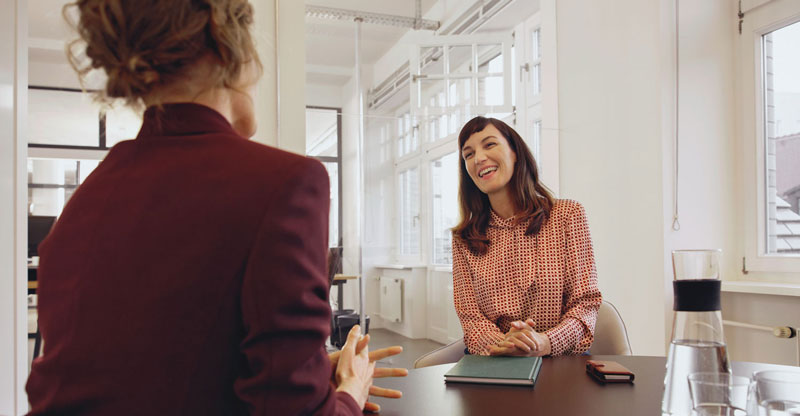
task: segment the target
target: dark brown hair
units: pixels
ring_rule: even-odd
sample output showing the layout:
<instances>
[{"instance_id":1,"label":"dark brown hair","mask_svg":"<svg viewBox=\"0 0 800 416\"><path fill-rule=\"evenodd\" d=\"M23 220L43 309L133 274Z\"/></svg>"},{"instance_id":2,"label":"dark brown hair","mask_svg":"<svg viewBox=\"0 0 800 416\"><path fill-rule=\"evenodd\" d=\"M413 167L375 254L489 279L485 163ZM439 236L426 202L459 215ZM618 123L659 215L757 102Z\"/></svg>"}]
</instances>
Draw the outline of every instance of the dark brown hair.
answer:
<instances>
[{"instance_id":1,"label":"dark brown hair","mask_svg":"<svg viewBox=\"0 0 800 416\"><path fill-rule=\"evenodd\" d=\"M490 123L504 136L517 158L509 184L512 190L512 196L516 209L521 210L516 216L517 223L529 222L524 235L535 235L548 219L554 203L554 199L549 190L540 182L537 165L531 153L519 134L505 123L497 119L478 116L466 123L459 134L458 142L460 151L470 136L485 129ZM459 198L461 221L453 230L453 237L463 240L472 252L481 255L487 253L490 242L486 234L489 222L491 206L487 195L480 190L469 176L463 157L460 157L459 184Z\"/></svg>"},{"instance_id":2,"label":"dark brown hair","mask_svg":"<svg viewBox=\"0 0 800 416\"><path fill-rule=\"evenodd\" d=\"M218 65L210 65L208 79L211 86L233 87L239 78L245 64L254 61L260 71L261 67L250 31L253 20L253 8L247 0L77 0L64 6L63 14L73 25L81 37L68 45L68 58L82 80L93 69L102 68L108 76L103 98L123 98L130 104L139 103L143 99L158 103L157 91L183 78L200 59L213 58ZM76 23L69 18L73 7L78 10L79 17ZM86 57L82 57L84 44Z\"/></svg>"}]
</instances>

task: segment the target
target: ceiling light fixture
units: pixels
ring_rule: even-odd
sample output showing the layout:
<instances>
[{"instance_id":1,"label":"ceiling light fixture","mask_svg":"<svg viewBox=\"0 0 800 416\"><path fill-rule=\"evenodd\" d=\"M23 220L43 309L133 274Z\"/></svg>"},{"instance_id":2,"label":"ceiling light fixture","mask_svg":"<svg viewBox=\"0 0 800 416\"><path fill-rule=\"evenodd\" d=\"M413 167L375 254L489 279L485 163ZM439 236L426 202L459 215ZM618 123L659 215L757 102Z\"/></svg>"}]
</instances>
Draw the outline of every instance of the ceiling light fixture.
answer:
<instances>
[{"instance_id":1,"label":"ceiling light fixture","mask_svg":"<svg viewBox=\"0 0 800 416\"><path fill-rule=\"evenodd\" d=\"M365 23L406 28L428 30L438 30L441 25L439 21L424 19L417 17L409 17L385 14L326 7L310 5L306 5L306 16L327 19L354 21L358 19ZM418 10L417 15L421 15Z\"/></svg>"}]
</instances>

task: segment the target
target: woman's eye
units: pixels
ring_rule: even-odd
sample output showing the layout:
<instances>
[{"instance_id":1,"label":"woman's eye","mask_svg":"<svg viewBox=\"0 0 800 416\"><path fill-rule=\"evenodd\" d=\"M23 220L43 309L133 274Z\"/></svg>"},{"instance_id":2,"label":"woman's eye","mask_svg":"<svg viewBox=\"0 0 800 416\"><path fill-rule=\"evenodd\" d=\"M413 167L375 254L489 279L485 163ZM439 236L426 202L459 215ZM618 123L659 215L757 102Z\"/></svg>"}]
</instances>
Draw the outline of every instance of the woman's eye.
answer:
<instances>
[{"instance_id":1,"label":"woman's eye","mask_svg":"<svg viewBox=\"0 0 800 416\"><path fill-rule=\"evenodd\" d=\"M496 143L492 142L490 142L486 144L486 148L488 148L492 147L496 145Z\"/></svg>"},{"instance_id":2,"label":"woman's eye","mask_svg":"<svg viewBox=\"0 0 800 416\"><path fill-rule=\"evenodd\" d=\"M463 158L465 159L469 159L472 155L472 153L466 153L468 154L464 154Z\"/></svg>"}]
</instances>

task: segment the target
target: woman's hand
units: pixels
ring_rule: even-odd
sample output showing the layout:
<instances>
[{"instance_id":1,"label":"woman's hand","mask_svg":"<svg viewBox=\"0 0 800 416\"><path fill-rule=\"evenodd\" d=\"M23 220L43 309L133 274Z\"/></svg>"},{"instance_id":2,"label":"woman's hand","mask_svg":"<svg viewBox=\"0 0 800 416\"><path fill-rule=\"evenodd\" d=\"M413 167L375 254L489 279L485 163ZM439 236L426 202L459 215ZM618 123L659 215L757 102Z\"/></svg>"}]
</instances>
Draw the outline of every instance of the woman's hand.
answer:
<instances>
[{"instance_id":1,"label":"woman's hand","mask_svg":"<svg viewBox=\"0 0 800 416\"><path fill-rule=\"evenodd\" d=\"M360 325L355 325L349 333L345 344L338 359L335 374L335 378L337 387L336 391L341 391L350 394L356 402L360 408L364 408L367 400L370 388L372 386L373 374L375 367L375 363L369 361L368 342L369 336L361 337ZM363 344L363 348L357 352L357 344Z\"/></svg>"},{"instance_id":2,"label":"woman's hand","mask_svg":"<svg viewBox=\"0 0 800 416\"><path fill-rule=\"evenodd\" d=\"M376 362L385 358L399 354L404 350L399 346L393 346L369 352L368 356L371 363ZM407 376L409 370L402 368L388 368L374 367L373 378L394 377L400 377ZM390 398L398 398L402 397L402 392L398 390L388 389L372 385L369 389L369 395ZM337 351L329 354L329 358L335 371L336 368L343 351ZM367 335L360 340L356 346L356 353L358 353L367 346L370 337ZM367 401L364 406L364 410L373 412L377 412L381 409L378 404Z\"/></svg>"},{"instance_id":3,"label":"woman's hand","mask_svg":"<svg viewBox=\"0 0 800 416\"><path fill-rule=\"evenodd\" d=\"M531 318L524 322L520 321L515 321L511 323L511 328L505 336L504 340L496 345L490 346L489 349L491 355L530 356L544 356L551 353L551 346L549 338L545 335L534 330L535 323Z\"/></svg>"}]
</instances>

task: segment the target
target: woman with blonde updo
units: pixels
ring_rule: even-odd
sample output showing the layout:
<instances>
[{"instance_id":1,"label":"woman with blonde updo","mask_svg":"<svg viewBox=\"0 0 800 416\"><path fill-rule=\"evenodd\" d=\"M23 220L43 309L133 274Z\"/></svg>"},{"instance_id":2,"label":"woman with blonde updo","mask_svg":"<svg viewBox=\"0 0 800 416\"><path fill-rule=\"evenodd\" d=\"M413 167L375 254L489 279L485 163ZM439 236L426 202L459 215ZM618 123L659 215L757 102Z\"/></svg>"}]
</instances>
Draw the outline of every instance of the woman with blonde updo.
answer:
<instances>
[{"instance_id":1,"label":"woman with blonde updo","mask_svg":"<svg viewBox=\"0 0 800 416\"><path fill-rule=\"evenodd\" d=\"M32 414L124 415L357 414L377 406L367 402L368 394L399 398L401 392L373 387L372 377L405 375L405 369L375 369L374 360L399 353L399 346L368 353L368 338L354 327L341 353L326 355L324 344L329 332L330 313L326 267L329 191L327 174L320 162L248 141L255 131L253 89L261 70L251 34L253 10L247 0L79 0L65 7L78 10L76 24L86 55L71 54L71 61L81 76L96 68L108 75L103 98L118 99L146 108L138 137L115 146L71 198L51 233L39 248L39 323L44 342L44 354L33 362L27 389Z\"/></svg>"}]
</instances>

